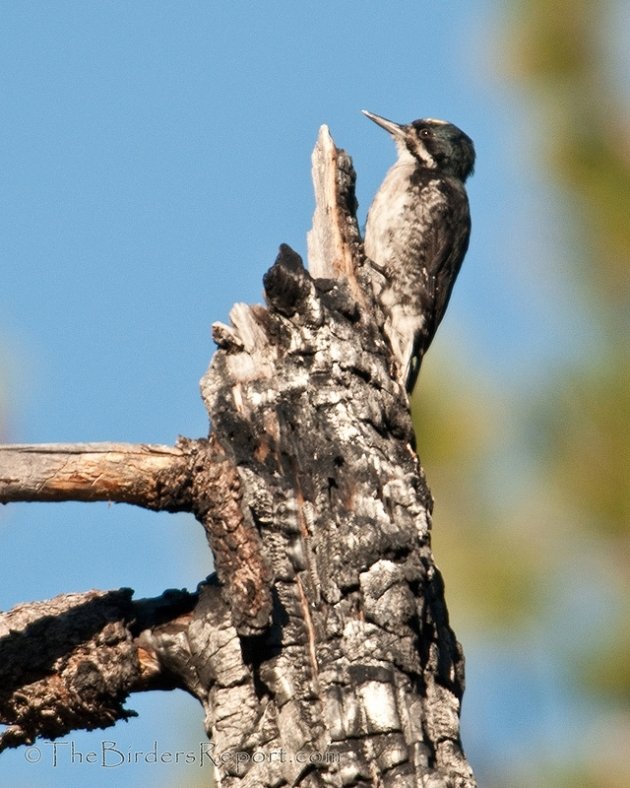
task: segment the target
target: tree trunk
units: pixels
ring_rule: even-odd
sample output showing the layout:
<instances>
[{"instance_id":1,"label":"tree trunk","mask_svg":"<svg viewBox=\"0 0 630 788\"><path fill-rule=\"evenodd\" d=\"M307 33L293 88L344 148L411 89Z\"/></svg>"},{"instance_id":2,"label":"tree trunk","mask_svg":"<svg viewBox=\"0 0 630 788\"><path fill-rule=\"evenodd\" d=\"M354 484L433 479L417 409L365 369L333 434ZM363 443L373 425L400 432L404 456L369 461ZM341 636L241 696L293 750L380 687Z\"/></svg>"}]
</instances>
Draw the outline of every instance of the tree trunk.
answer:
<instances>
[{"instance_id":1,"label":"tree trunk","mask_svg":"<svg viewBox=\"0 0 630 788\"><path fill-rule=\"evenodd\" d=\"M16 746L40 736L56 737L76 727L103 727L131 713L122 704L130 691L183 687L201 702L220 786L475 786L459 740L459 714L463 685L463 655L449 626L442 581L430 549L431 498L415 450L407 393L390 375L390 350L381 332L382 320L370 286L371 264L364 258L355 216L354 173L350 157L336 149L324 126L312 157L317 206L309 242L310 275L298 255L285 245L264 279L267 307L236 304L231 313L232 326L214 324L217 351L200 387L212 424L208 440L181 439L176 447L105 445L0 448L0 500L111 500L171 511L192 511L203 525L215 558L216 573L193 594L169 592L157 600L132 601L128 590L61 597L43 611L41 602L19 607L0 618L6 634L0 641L0 711L8 728L1 746ZM10 654L20 647L19 671Z\"/></svg>"}]
</instances>

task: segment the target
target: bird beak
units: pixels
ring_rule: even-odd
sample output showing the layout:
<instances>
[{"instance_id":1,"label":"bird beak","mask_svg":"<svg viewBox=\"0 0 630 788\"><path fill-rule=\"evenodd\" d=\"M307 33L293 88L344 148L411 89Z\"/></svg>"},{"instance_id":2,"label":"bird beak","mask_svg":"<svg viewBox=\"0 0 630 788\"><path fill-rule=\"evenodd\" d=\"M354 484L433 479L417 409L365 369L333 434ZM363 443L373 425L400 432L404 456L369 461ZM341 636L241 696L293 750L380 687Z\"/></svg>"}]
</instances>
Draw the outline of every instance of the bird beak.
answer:
<instances>
[{"instance_id":1,"label":"bird beak","mask_svg":"<svg viewBox=\"0 0 630 788\"><path fill-rule=\"evenodd\" d=\"M400 138L404 135L404 131L401 125L397 124L390 120L362 109L362 113L371 120L386 130L395 138Z\"/></svg>"}]
</instances>

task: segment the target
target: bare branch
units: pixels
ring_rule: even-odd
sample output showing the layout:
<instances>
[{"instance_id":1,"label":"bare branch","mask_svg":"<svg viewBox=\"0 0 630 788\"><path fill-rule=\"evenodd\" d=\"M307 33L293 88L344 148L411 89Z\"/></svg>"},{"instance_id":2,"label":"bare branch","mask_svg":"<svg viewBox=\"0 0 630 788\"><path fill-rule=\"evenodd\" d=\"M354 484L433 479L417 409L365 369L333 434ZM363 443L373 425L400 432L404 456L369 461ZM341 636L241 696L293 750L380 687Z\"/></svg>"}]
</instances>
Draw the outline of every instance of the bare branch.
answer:
<instances>
[{"instance_id":1,"label":"bare branch","mask_svg":"<svg viewBox=\"0 0 630 788\"><path fill-rule=\"evenodd\" d=\"M205 707L208 703L208 693L204 684L208 655L231 643L230 649L240 649L239 639L230 622L230 612L223 601L215 578L209 578L194 594L173 589L157 598L132 601L132 589L61 595L50 600L19 605L0 616L0 723L9 726L0 736L0 751L34 741L38 737L54 739L76 729L90 730L112 726L119 720L135 716L135 712L123 707L129 693L158 689L183 689L196 696Z\"/></svg>"},{"instance_id":2,"label":"bare branch","mask_svg":"<svg viewBox=\"0 0 630 788\"><path fill-rule=\"evenodd\" d=\"M0 503L23 501L107 501L133 504L154 510L191 511L189 476L190 453L179 446L111 443L87 443L81 444L0 445Z\"/></svg>"},{"instance_id":3,"label":"bare branch","mask_svg":"<svg viewBox=\"0 0 630 788\"><path fill-rule=\"evenodd\" d=\"M33 741L37 736L58 737L75 728L92 729L106 727L136 714L122 707L126 694L140 682L142 671L128 623L134 619L130 588L117 591L65 595L48 601L20 605L0 617L0 719L9 726L0 739L0 750Z\"/></svg>"}]
</instances>

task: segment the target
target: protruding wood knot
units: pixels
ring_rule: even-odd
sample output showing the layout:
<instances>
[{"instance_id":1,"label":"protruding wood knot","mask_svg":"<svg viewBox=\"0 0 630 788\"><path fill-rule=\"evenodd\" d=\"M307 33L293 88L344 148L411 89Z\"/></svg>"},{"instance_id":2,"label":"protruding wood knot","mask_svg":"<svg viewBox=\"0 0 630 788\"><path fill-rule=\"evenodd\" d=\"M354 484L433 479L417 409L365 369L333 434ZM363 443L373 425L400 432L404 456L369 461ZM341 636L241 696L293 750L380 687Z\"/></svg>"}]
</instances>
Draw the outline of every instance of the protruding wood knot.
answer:
<instances>
[{"instance_id":1,"label":"protruding wood knot","mask_svg":"<svg viewBox=\"0 0 630 788\"><path fill-rule=\"evenodd\" d=\"M215 322L212 326L212 338L219 348L231 352L241 352L244 346L242 341L235 330L231 327L221 322Z\"/></svg>"},{"instance_id":2,"label":"protruding wood knot","mask_svg":"<svg viewBox=\"0 0 630 788\"><path fill-rule=\"evenodd\" d=\"M301 257L286 244L282 244L274 264L263 277L263 282L268 303L278 312L288 318L300 310L300 308L313 292L312 279L304 267Z\"/></svg>"}]
</instances>

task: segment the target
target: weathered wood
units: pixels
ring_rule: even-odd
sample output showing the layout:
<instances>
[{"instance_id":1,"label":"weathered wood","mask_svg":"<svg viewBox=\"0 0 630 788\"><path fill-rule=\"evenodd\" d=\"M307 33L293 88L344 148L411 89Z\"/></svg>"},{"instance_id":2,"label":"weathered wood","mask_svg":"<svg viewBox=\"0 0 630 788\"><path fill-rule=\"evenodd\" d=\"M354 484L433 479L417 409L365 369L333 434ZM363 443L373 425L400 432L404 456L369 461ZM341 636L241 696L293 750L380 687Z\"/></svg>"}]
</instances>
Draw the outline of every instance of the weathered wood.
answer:
<instances>
[{"instance_id":1,"label":"weathered wood","mask_svg":"<svg viewBox=\"0 0 630 788\"><path fill-rule=\"evenodd\" d=\"M143 676L126 691L160 685L166 665L174 686L183 686L199 698L217 761L217 777L221 786L418 786L470 788L476 784L459 742L459 712L463 686L463 656L449 625L442 581L430 549L431 496L416 454L407 394L390 373L391 351L382 333L382 319L371 288L372 266L366 265L355 215L354 173L350 159L322 129L313 159L317 206L309 239L310 274L297 254L284 245L264 279L266 306L234 305L230 325L215 323L212 333L219 348L200 386L213 429L208 440L181 439L177 448L147 459L148 479L135 503L175 501L192 510L204 527L214 553L217 575L201 588L193 611L136 632L129 658ZM51 471L40 470L40 478L58 480L45 493L62 500L75 477L58 462ZM113 453L104 489L126 489L113 469L125 464ZM13 496L20 486L19 474L0 471ZM84 481L76 486L77 495L87 495ZM86 452L86 465L100 461Z\"/></svg>"},{"instance_id":2,"label":"weathered wood","mask_svg":"<svg viewBox=\"0 0 630 788\"><path fill-rule=\"evenodd\" d=\"M357 205L354 189L356 178L351 159L345 151L336 148L328 128L325 124L320 130L312 156L312 174L316 205L311 228L307 236L309 271L314 278L333 278L350 282L353 294L359 303L364 302L364 292L356 285L357 263L362 255L361 240L355 216Z\"/></svg>"},{"instance_id":3,"label":"weathered wood","mask_svg":"<svg viewBox=\"0 0 630 788\"><path fill-rule=\"evenodd\" d=\"M313 169L326 205L316 212L316 229L310 234L311 269L327 277L314 280L287 246L265 278L267 308L238 306L231 315L233 327L202 381L202 395L212 421L213 437L241 477L243 502L257 524L274 573L272 626L242 652L242 668L237 671L233 658L212 660L214 675L239 673L238 701L224 689L226 678L211 687L208 732L219 752L279 751L306 756L306 762L268 763L222 768L222 785L433 785L475 785L460 747L458 715L463 683L463 657L448 623L441 579L432 557L429 541L431 498L413 446L413 433L406 394L389 374L389 356L372 310L370 290L361 285L361 256L351 252L357 234L351 178L337 177L337 161L325 133ZM327 753L316 765L307 756ZM363 287L360 301L353 296L356 286ZM227 337L227 327L217 327L218 336Z\"/></svg>"},{"instance_id":4,"label":"weathered wood","mask_svg":"<svg viewBox=\"0 0 630 788\"><path fill-rule=\"evenodd\" d=\"M129 503L155 510L191 511L189 455L180 448L161 445L109 443L81 443L77 444L0 445L0 503L24 501L104 501Z\"/></svg>"},{"instance_id":5,"label":"weathered wood","mask_svg":"<svg viewBox=\"0 0 630 788\"><path fill-rule=\"evenodd\" d=\"M195 685L180 669L179 678L169 671L165 652L174 653L173 638L187 632L199 595L174 591L166 592L159 598L132 602L131 588L108 592L94 591L59 596L50 600L19 605L6 613L0 613L0 717L7 728L0 736L0 751L34 741L37 737L58 738L77 728L93 729L107 727L137 714L125 708L124 702L129 693L153 688L166 689Z\"/></svg>"},{"instance_id":6,"label":"weathered wood","mask_svg":"<svg viewBox=\"0 0 630 788\"><path fill-rule=\"evenodd\" d=\"M190 443L196 446L196 461L193 467L193 510L197 518L203 525L213 554L218 577L221 582L232 613L232 621L239 634L245 636L258 635L269 626L272 604L270 583L272 576L269 558L265 553L258 529L249 508L244 505L243 486L239 473L212 435L208 441L195 441Z\"/></svg>"}]
</instances>

